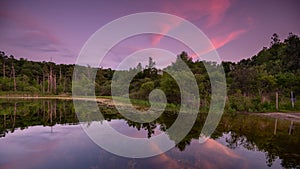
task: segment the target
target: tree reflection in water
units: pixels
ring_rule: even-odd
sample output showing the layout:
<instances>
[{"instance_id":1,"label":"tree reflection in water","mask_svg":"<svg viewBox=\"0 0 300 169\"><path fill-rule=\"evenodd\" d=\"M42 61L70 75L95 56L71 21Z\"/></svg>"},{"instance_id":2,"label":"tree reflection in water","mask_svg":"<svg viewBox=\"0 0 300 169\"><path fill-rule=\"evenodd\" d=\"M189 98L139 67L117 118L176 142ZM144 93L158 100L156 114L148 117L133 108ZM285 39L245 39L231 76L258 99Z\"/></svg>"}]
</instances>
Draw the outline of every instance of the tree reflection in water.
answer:
<instances>
[{"instance_id":1,"label":"tree reflection in water","mask_svg":"<svg viewBox=\"0 0 300 169\"><path fill-rule=\"evenodd\" d=\"M212 136L213 139L225 138L226 146L231 149L237 149L241 147L251 151L265 152L266 164L270 167L277 158L282 159L281 165L286 168L300 168L300 124L295 122L287 121L265 117L261 117L253 115L235 114L236 115L225 114ZM9 133L13 133L17 128L23 130L31 126L43 125L44 126L52 126L59 124L78 125L79 121L74 110L72 101L46 100L0 100L0 139ZM145 137L149 138L156 134L155 131L165 132L173 123L178 116L172 112L164 112L159 118L152 122L148 123L137 123L124 118L112 107L101 104L98 105L103 115L105 120L109 121L119 119L125 120L128 127L134 128L138 131L143 130L148 131ZM199 114L197 119L193 127L186 137L179 143L175 146L178 150L183 151L190 145L192 141L198 139L207 114ZM169 135L171 140L175 136Z\"/></svg>"}]
</instances>

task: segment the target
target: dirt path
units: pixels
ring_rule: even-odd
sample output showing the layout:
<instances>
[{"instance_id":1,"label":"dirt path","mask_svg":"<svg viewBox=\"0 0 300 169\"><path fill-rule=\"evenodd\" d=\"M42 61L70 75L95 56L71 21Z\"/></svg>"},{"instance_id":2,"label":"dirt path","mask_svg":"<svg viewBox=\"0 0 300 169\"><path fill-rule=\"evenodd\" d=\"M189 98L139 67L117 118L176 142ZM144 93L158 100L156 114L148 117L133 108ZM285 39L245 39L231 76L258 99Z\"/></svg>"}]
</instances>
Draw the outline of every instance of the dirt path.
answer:
<instances>
[{"instance_id":1,"label":"dirt path","mask_svg":"<svg viewBox=\"0 0 300 169\"><path fill-rule=\"evenodd\" d=\"M294 113L287 113L275 112L271 112L269 113L254 113L255 115L264 116L280 119L288 120L290 121L299 122L300 124L300 112Z\"/></svg>"}]
</instances>

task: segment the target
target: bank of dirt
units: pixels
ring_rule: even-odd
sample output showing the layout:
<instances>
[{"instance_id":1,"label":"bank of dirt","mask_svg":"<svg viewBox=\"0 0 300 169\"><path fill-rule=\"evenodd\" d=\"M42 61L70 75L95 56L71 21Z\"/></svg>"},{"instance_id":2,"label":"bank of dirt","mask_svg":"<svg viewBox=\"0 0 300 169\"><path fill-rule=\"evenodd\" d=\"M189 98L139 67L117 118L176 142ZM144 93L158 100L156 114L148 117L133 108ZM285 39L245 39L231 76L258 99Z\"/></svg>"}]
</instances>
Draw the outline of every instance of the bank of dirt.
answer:
<instances>
[{"instance_id":1,"label":"bank of dirt","mask_svg":"<svg viewBox=\"0 0 300 169\"><path fill-rule=\"evenodd\" d=\"M277 112L269 112L267 113L253 113L254 115L265 116L274 118L279 119L287 120L291 121L298 122L300 123L300 112L287 113Z\"/></svg>"}]
</instances>

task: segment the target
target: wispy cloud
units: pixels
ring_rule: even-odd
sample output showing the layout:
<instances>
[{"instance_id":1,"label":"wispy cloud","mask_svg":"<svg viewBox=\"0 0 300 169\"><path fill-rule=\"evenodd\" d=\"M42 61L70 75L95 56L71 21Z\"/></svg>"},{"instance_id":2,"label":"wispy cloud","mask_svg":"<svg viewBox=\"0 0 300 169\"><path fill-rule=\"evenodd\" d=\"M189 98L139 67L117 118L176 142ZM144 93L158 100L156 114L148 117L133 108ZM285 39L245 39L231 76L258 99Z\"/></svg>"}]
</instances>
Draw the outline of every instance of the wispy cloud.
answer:
<instances>
[{"instance_id":1,"label":"wispy cloud","mask_svg":"<svg viewBox=\"0 0 300 169\"><path fill-rule=\"evenodd\" d=\"M236 30L227 34L226 36L220 37L213 37L211 40L215 48L217 49L236 39L241 35L247 31L246 29L239 29L241 30Z\"/></svg>"},{"instance_id":2,"label":"wispy cloud","mask_svg":"<svg viewBox=\"0 0 300 169\"><path fill-rule=\"evenodd\" d=\"M207 1L205 0L202 0L198 1L187 2L179 1L171 1L173 2L168 1L164 2L162 6L162 11L166 12L167 13L174 14L185 19L192 21L203 20L204 27L208 28L216 25L220 23L223 17L230 6L231 4L229 0L220 0L222 1L216 0ZM180 24L180 21L176 20L171 20L167 23L157 23L157 25L160 29L160 35L153 35L151 39L151 43L154 47L155 46L159 43L166 34Z\"/></svg>"},{"instance_id":3,"label":"wispy cloud","mask_svg":"<svg viewBox=\"0 0 300 169\"><path fill-rule=\"evenodd\" d=\"M166 12L174 14L189 20L193 21L201 19L205 21L204 24L209 27L215 25L219 23L230 6L231 4L229 0L209 0L211 1L203 0L198 0L196 1L174 1L170 2L170 1L166 2L163 6L163 10Z\"/></svg>"},{"instance_id":4,"label":"wispy cloud","mask_svg":"<svg viewBox=\"0 0 300 169\"><path fill-rule=\"evenodd\" d=\"M212 43L212 45L208 48L202 51L197 51L197 52L190 55L190 57L194 59L200 57L202 56L200 55L204 55L214 50L216 50L220 48L233 41L234 40L238 39L240 36L248 31L247 29L241 29L237 30L230 32L224 36L215 36L210 39Z\"/></svg>"},{"instance_id":5,"label":"wispy cloud","mask_svg":"<svg viewBox=\"0 0 300 169\"><path fill-rule=\"evenodd\" d=\"M169 21L163 23L159 22L156 23L156 25L160 30L160 34L158 35L154 35L150 37L152 37L151 40L151 44L154 46L158 44L164 36L168 34L169 31L173 29L180 24L181 21L175 18L171 19L167 20Z\"/></svg>"}]
</instances>

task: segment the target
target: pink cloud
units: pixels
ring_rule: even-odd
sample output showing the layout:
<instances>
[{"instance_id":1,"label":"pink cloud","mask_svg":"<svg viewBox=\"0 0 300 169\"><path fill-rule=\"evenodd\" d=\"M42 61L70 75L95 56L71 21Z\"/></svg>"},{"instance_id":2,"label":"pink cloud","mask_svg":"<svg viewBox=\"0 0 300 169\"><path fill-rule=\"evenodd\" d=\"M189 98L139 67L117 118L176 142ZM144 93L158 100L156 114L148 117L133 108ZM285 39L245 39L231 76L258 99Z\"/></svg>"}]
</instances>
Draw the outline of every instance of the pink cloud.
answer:
<instances>
[{"instance_id":1,"label":"pink cloud","mask_svg":"<svg viewBox=\"0 0 300 169\"><path fill-rule=\"evenodd\" d=\"M190 20L196 20L203 19L205 22L205 27L209 27L219 24L225 13L230 6L230 2L231 1L227 0L218 1L220 0L215 0L209 1L203 0L201 1L185 2L181 1L169 2L165 2L162 6L162 11L179 16L180 17ZM179 20L172 20L168 23L157 23L157 26L159 26L161 31L159 35L153 35L151 39L151 44L153 45L157 45L166 34L175 27L179 25L181 23L177 21Z\"/></svg>"},{"instance_id":2,"label":"pink cloud","mask_svg":"<svg viewBox=\"0 0 300 169\"><path fill-rule=\"evenodd\" d=\"M151 162L152 167L169 168L196 168L200 166L203 168L218 168L222 167L224 168L228 168L233 166L234 162L238 161L241 163L236 165L237 168L248 168L244 158L227 147L216 141L212 139L208 139L204 144L199 144L198 140L192 140L191 144L186 147L186 151L181 152L176 149L170 150L172 156L169 155L169 153L163 153L148 160ZM179 162L178 158L179 159L184 158L191 156L195 159L186 163ZM155 145L151 145L154 151L160 152L161 150Z\"/></svg>"},{"instance_id":3,"label":"pink cloud","mask_svg":"<svg viewBox=\"0 0 300 169\"><path fill-rule=\"evenodd\" d=\"M229 0L209 0L211 1L203 0L200 0L196 1L190 1L184 2L186 1L174 1L165 3L163 7L163 11L182 17L189 20L197 20L201 19L205 20L205 25L208 27L218 24L220 22L228 8L229 8L231 4Z\"/></svg>"},{"instance_id":4,"label":"pink cloud","mask_svg":"<svg viewBox=\"0 0 300 169\"><path fill-rule=\"evenodd\" d=\"M160 34L156 35L153 35L151 39L151 44L155 46L156 45L160 42L163 37L168 34L168 32L180 24L181 21L176 19L172 19L167 22L165 23L157 23L157 28L158 26L160 30Z\"/></svg>"},{"instance_id":5,"label":"pink cloud","mask_svg":"<svg viewBox=\"0 0 300 169\"><path fill-rule=\"evenodd\" d=\"M230 1L228 0L213 0L212 2L211 0L210 8L208 8L209 18L207 24L208 27L216 24L220 22L224 16L225 12L227 11L230 6Z\"/></svg>"},{"instance_id":6,"label":"pink cloud","mask_svg":"<svg viewBox=\"0 0 300 169\"><path fill-rule=\"evenodd\" d=\"M242 29L238 30L231 32L227 35L224 37L215 37L211 39L212 42L215 48L217 49L225 45L233 40L237 39L239 36L247 31L246 29Z\"/></svg>"},{"instance_id":7,"label":"pink cloud","mask_svg":"<svg viewBox=\"0 0 300 169\"><path fill-rule=\"evenodd\" d=\"M232 158L242 158L239 155L235 154L232 150L218 142L212 139L207 140L204 144L204 146L208 149L212 151L219 152L221 152L225 155Z\"/></svg>"},{"instance_id":8,"label":"pink cloud","mask_svg":"<svg viewBox=\"0 0 300 169\"><path fill-rule=\"evenodd\" d=\"M197 51L197 52L190 55L190 57L194 59L199 57L200 56L210 52L213 50L216 50L222 47L227 44L236 39L241 35L248 31L247 29L239 29L241 30L236 30L229 33L225 36L220 36L222 37L216 36L210 39L212 43L212 45L207 49L203 51Z\"/></svg>"}]
</instances>

